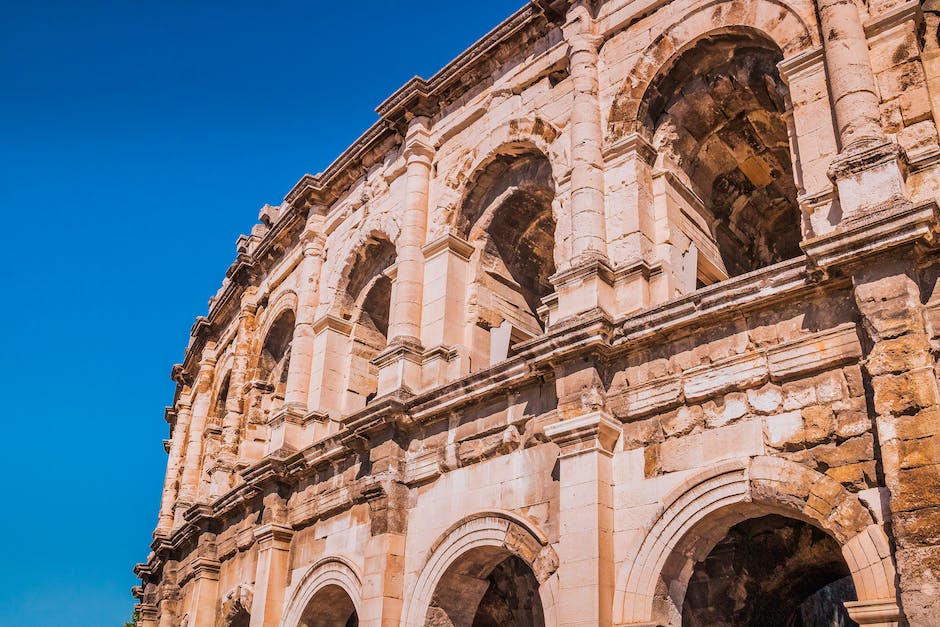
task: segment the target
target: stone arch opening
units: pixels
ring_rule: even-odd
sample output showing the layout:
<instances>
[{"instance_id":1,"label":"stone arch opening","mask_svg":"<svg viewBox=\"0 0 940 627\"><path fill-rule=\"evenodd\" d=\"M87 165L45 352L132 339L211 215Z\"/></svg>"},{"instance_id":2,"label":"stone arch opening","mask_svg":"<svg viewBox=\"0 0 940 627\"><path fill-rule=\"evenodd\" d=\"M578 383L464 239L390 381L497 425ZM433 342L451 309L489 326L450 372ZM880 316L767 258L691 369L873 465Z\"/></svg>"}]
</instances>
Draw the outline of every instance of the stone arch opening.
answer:
<instances>
[{"instance_id":1,"label":"stone arch opening","mask_svg":"<svg viewBox=\"0 0 940 627\"><path fill-rule=\"evenodd\" d=\"M293 310L284 310L276 319L269 329L263 343L258 366L258 379L266 384L275 395L282 398L286 389L286 384L289 367L291 345L295 323L295 315Z\"/></svg>"},{"instance_id":2,"label":"stone arch opening","mask_svg":"<svg viewBox=\"0 0 940 627\"><path fill-rule=\"evenodd\" d=\"M817 625L841 626L854 624L842 603L857 600L854 584L838 543L829 535L808 523L774 514L744 520L731 527L703 559L695 563L686 590L681 611L683 627L716 626L807 627Z\"/></svg>"},{"instance_id":3,"label":"stone arch opening","mask_svg":"<svg viewBox=\"0 0 940 627\"><path fill-rule=\"evenodd\" d=\"M391 303L392 281L388 273L396 260L396 249L389 240L379 235L373 235L365 243L347 267L347 282L339 300L340 316L351 322L349 363L345 407L346 412L353 412L365 406L376 394L378 383L378 370L373 361L387 345Z\"/></svg>"},{"instance_id":4,"label":"stone arch opening","mask_svg":"<svg viewBox=\"0 0 940 627\"><path fill-rule=\"evenodd\" d=\"M224 416L231 382L231 371L227 371L214 398L209 414L210 422L214 424L220 424Z\"/></svg>"},{"instance_id":5,"label":"stone arch opening","mask_svg":"<svg viewBox=\"0 0 940 627\"><path fill-rule=\"evenodd\" d=\"M861 501L834 480L802 465L779 458L762 456L744 460L729 460L684 481L662 500L666 507L649 531L618 580L615 607L622 623L654 623L676 627L683 624L687 596L693 576L710 575L708 567L721 571L721 557L708 561L716 547L744 549L740 537L748 538L771 532L795 535L796 543L792 563L768 551L766 562L775 564L784 572L803 576L789 592L790 599L803 598L799 605L813 597L813 588L824 589L836 581L848 570L858 601L843 601L848 614L855 619L875 611L890 625L900 616L895 600L895 569L887 535ZM818 558L811 569L795 555L799 552ZM689 600L694 611L705 593L696 588ZM705 585L719 596L722 583L714 580ZM722 624L720 617L708 616L704 624ZM776 624L799 625L795 612L790 614L791 621ZM787 592L787 587L778 585L777 596ZM850 599L851 589L842 588ZM760 617L757 624L769 624ZM744 603L755 603L744 596Z\"/></svg>"},{"instance_id":6,"label":"stone arch opening","mask_svg":"<svg viewBox=\"0 0 940 627\"><path fill-rule=\"evenodd\" d=\"M539 583L529 566L518 557L499 547L488 546L472 549L463 555L446 570L437 585L425 618L425 626L479 627L542 627L546 624L539 594Z\"/></svg>"},{"instance_id":7,"label":"stone arch opening","mask_svg":"<svg viewBox=\"0 0 940 627\"><path fill-rule=\"evenodd\" d=\"M750 29L727 29L706 35L686 47L651 81L640 103L636 119L658 153L657 174L663 177L669 206L671 257L673 265L684 268L682 292L800 256L801 220L792 161L787 117L789 94L776 66L784 55L774 42Z\"/></svg>"},{"instance_id":8,"label":"stone arch opening","mask_svg":"<svg viewBox=\"0 0 940 627\"><path fill-rule=\"evenodd\" d=\"M512 354L511 345L540 334L544 329L541 301L554 291L549 279L556 271L554 254L556 221L552 206L556 195L551 165L544 153L528 143L513 143L502 147L494 156L478 168L468 181L467 191L456 218L456 233L474 246L475 279L473 283L476 325L489 333L489 350L477 351L490 354L483 365L494 363Z\"/></svg>"},{"instance_id":9,"label":"stone arch opening","mask_svg":"<svg viewBox=\"0 0 940 627\"><path fill-rule=\"evenodd\" d=\"M301 617L297 627L358 627L359 621L355 605L348 593L340 585L330 584L319 589L307 605Z\"/></svg>"}]
</instances>

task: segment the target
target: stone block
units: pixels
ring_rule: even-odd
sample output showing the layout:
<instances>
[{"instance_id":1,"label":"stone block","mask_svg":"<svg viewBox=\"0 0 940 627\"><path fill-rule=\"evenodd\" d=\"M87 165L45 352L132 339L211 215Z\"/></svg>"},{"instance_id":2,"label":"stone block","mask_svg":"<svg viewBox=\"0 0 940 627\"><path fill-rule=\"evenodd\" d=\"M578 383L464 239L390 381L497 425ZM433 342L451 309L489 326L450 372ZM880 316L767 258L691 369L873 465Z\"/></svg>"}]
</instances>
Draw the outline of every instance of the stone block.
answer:
<instances>
[{"instance_id":1,"label":"stone block","mask_svg":"<svg viewBox=\"0 0 940 627\"><path fill-rule=\"evenodd\" d=\"M703 408L697 405L683 406L660 417L660 421L663 432L666 437L682 436L700 430L704 425L705 420Z\"/></svg>"},{"instance_id":2,"label":"stone block","mask_svg":"<svg viewBox=\"0 0 940 627\"><path fill-rule=\"evenodd\" d=\"M792 411L765 417L763 430L765 441L768 446L779 449L802 445L804 440L803 433L803 419L800 411Z\"/></svg>"},{"instance_id":3,"label":"stone block","mask_svg":"<svg viewBox=\"0 0 940 627\"><path fill-rule=\"evenodd\" d=\"M748 411L748 406L745 394L740 392L725 394L719 405L716 401L708 401L703 405L703 409L706 423L709 428L714 428L723 426L736 421L747 415Z\"/></svg>"},{"instance_id":4,"label":"stone block","mask_svg":"<svg viewBox=\"0 0 940 627\"><path fill-rule=\"evenodd\" d=\"M926 437L933 435L940 434L940 408L933 406L925 409L913 415L904 415L895 417L890 423L895 435L901 439L916 439Z\"/></svg>"},{"instance_id":5,"label":"stone block","mask_svg":"<svg viewBox=\"0 0 940 627\"><path fill-rule=\"evenodd\" d=\"M750 420L678 438L669 439L660 444L659 458L662 471L667 473L703 467L722 460L759 455L763 452L762 420Z\"/></svg>"},{"instance_id":6,"label":"stone block","mask_svg":"<svg viewBox=\"0 0 940 627\"><path fill-rule=\"evenodd\" d=\"M769 383L757 389L749 389L746 393L748 403L753 411L758 414L771 414L777 411L781 407L783 400L783 396L780 387L771 383Z\"/></svg>"},{"instance_id":7,"label":"stone block","mask_svg":"<svg viewBox=\"0 0 940 627\"><path fill-rule=\"evenodd\" d=\"M900 467L906 469L940 463L940 433L915 440L907 439L898 440L898 452Z\"/></svg>"},{"instance_id":8,"label":"stone block","mask_svg":"<svg viewBox=\"0 0 940 627\"><path fill-rule=\"evenodd\" d=\"M835 434L838 439L846 439L860 435L871 430L872 426L871 419L866 411L848 409L835 412Z\"/></svg>"},{"instance_id":9,"label":"stone block","mask_svg":"<svg viewBox=\"0 0 940 627\"><path fill-rule=\"evenodd\" d=\"M873 377L888 374L900 373L928 366L931 362L930 346L926 335L917 333L885 340L876 343L866 360L866 371Z\"/></svg>"},{"instance_id":10,"label":"stone block","mask_svg":"<svg viewBox=\"0 0 940 627\"><path fill-rule=\"evenodd\" d=\"M936 376L931 368L924 368L916 371L906 372L896 375L883 375L872 379L872 387L874 391L874 410L880 414L909 414L938 403Z\"/></svg>"},{"instance_id":11,"label":"stone block","mask_svg":"<svg viewBox=\"0 0 940 627\"><path fill-rule=\"evenodd\" d=\"M808 444L813 444L823 442L830 439L835 430L835 420L833 412L830 407L822 405L815 405L803 409L802 414L804 425L804 441Z\"/></svg>"},{"instance_id":12,"label":"stone block","mask_svg":"<svg viewBox=\"0 0 940 627\"><path fill-rule=\"evenodd\" d=\"M798 380L784 383L782 387L783 399L783 409L788 410L799 409L816 404L816 390L811 380Z\"/></svg>"},{"instance_id":13,"label":"stone block","mask_svg":"<svg viewBox=\"0 0 940 627\"><path fill-rule=\"evenodd\" d=\"M833 467L827 470L826 474L844 486L850 491L855 492L865 489L872 485L876 484L877 478L876 463L873 461L870 461Z\"/></svg>"},{"instance_id":14,"label":"stone block","mask_svg":"<svg viewBox=\"0 0 940 627\"><path fill-rule=\"evenodd\" d=\"M907 469L901 469L898 473L898 485L896 489L892 487L892 507L895 512L913 510L928 507L940 507L940 465L935 464Z\"/></svg>"}]
</instances>

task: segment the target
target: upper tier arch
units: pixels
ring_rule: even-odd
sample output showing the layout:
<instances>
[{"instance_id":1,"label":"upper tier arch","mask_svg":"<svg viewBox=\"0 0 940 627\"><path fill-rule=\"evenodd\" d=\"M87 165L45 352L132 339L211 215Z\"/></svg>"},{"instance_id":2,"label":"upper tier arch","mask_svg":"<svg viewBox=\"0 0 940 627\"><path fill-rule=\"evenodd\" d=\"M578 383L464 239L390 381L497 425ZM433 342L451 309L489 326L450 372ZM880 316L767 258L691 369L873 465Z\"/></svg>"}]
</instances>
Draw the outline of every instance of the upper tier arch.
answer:
<instances>
[{"instance_id":1,"label":"upper tier arch","mask_svg":"<svg viewBox=\"0 0 940 627\"><path fill-rule=\"evenodd\" d=\"M632 132L643 132L642 103L649 88L659 75L668 72L683 53L704 38L717 34L734 32L741 33L749 31L761 38L770 40L780 48L785 58L789 58L818 44L818 36L802 15L790 4L773 0L718 0L706 3L679 17L658 36L637 56L639 60L629 71L618 89L607 118L607 143L610 144Z\"/></svg>"}]
</instances>

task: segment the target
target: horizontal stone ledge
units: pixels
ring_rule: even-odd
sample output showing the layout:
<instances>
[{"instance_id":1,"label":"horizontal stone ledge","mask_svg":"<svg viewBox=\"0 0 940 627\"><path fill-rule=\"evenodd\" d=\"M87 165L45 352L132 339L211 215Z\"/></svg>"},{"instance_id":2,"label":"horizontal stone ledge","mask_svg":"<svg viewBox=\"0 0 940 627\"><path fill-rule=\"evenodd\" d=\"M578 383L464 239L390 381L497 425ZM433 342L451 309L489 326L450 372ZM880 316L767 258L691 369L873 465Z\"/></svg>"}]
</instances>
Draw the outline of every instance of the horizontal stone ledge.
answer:
<instances>
[{"instance_id":1,"label":"horizontal stone ledge","mask_svg":"<svg viewBox=\"0 0 940 627\"><path fill-rule=\"evenodd\" d=\"M862 358L862 349L854 323L846 323L837 327L809 335L760 351L749 352L690 369L678 375L658 379L642 385L628 388L621 394L624 409L617 412L618 419L628 420L669 410L686 402L698 402L726 392L754 388L769 380L781 381L812 373L843 364L855 363Z\"/></svg>"}]
</instances>

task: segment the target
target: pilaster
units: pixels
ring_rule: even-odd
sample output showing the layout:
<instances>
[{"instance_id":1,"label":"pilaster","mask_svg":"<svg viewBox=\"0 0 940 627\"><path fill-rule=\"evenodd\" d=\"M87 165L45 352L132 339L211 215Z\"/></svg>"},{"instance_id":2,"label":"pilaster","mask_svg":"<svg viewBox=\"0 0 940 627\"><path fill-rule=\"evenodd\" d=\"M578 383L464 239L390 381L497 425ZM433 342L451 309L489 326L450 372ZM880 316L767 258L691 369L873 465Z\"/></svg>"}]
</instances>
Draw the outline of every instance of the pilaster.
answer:
<instances>
[{"instance_id":1,"label":"pilaster","mask_svg":"<svg viewBox=\"0 0 940 627\"><path fill-rule=\"evenodd\" d=\"M193 585L192 602L189 611L189 627L216 627L216 613L219 597L219 581L220 563L216 560L201 556L196 558L193 567Z\"/></svg>"},{"instance_id":2,"label":"pilaster","mask_svg":"<svg viewBox=\"0 0 940 627\"><path fill-rule=\"evenodd\" d=\"M185 459L180 480L179 502L190 506L196 502L203 462L204 438L206 423L211 404L211 391L216 359L213 345L204 349L204 355L197 376L194 388L195 399L192 405L192 417L186 443ZM177 508L177 519L181 513L184 508Z\"/></svg>"},{"instance_id":3,"label":"pilaster","mask_svg":"<svg viewBox=\"0 0 940 627\"><path fill-rule=\"evenodd\" d=\"M313 322L312 329L315 337L312 361L308 405L329 416L337 420L343 413L344 384L347 378L346 369L349 338L352 328L347 320L328 314Z\"/></svg>"},{"instance_id":4,"label":"pilaster","mask_svg":"<svg viewBox=\"0 0 940 627\"><path fill-rule=\"evenodd\" d=\"M304 414L308 411L308 401L315 337L313 329L319 297L319 283L324 254L325 241L320 229L320 217L315 214L308 221L307 228L302 237L302 249L303 259L300 266L300 283L295 324L291 346L291 354L285 392L285 405L291 407L295 413Z\"/></svg>"},{"instance_id":5,"label":"pilaster","mask_svg":"<svg viewBox=\"0 0 940 627\"><path fill-rule=\"evenodd\" d=\"M188 400L181 399L177 402L176 411L176 420L173 428L161 504L156 533L168 534L172 530L174 521L174 509L178 494L178 481L180 477L183 451L187 437L191 415L191 406Z\"/></svg>"},{"instance_id":6,"label":"pilaster","mask_svg":"<svg viewBox=\"0 0 940 627\"><path fill-rule=\"evenodd\" d=\"M934 358L926 327L917 274L913 262L895 258L875 258L853 274L854 294L871 347L864 362L872 393L874 416L886 486L890 492L891 527L896 544L895 557L899 574L898 582L902 609L912 625L930 624L940 613L940 596L936 595L937 573L940 566L940 546L936 545L935 522L940 516L940 400Z\"/></svg>"},{"instance_id":7,"label":"pilaster","mask_svg":"<svg viewBox=\"0 0 940 627\"><path fill-rule=\"evenodd\" d=\"M258 547L258 554L255 578L250 627L275 627L279 625L284 605L284 596L289 580L289 564L291 540L294 532L290 527L277 523L267 523L253 531Z\"/></svg>"},{"instance_id":8,"label":"pilaster","mask_svg":"<svg viewBox=\"0 0 940 627\"><path fill-rule=\"evenodd\" d=\"M613 524L612 453L621 431L620 424L603 411L595 411L546 426L545 434L561 448L559 475L560 479L559 512L560 531L559 554L559 589L558 624L567 627L606 627L612 625L612 611L615 581L613 541Z\"/></svg>"},{"instance_id":9,"label":"pilaster","mask_svg":"<svg viewBox=\"0 0 940 627\"><path fill-rule=\"evenodd\" d=\"M422 342L429 349L425 352L421 388L428 388L443 384L469 372L469 356L466 347L466 296L469 277L469 261L474 249L470 243L450 232L422 247L425 260L424 289L424 301L421 336Z\"/></svg>"}]
</instances>

